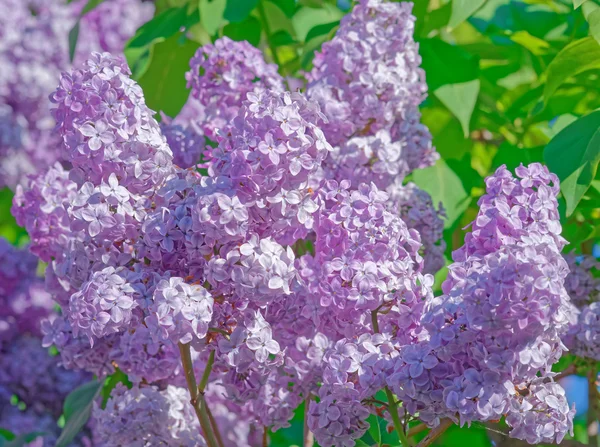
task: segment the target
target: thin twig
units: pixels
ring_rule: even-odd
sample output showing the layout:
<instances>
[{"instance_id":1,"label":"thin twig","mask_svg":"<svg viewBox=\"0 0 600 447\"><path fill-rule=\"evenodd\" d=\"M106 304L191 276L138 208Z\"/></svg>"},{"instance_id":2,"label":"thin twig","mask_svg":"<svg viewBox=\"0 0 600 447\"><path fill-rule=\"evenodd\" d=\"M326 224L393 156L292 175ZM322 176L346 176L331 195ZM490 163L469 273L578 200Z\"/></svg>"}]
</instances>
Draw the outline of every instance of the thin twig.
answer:
<instances>
[{"instance_id":1,"label":"thin twig","mask_svg":"<svg viewBox=\"0 0 600 447\"><path fill-rule=\"evenodd\" d=\"M268 431L266 426L263 427L263 432L262 447L268 447Z\"/></svg>"},{"instance_id":2,"label":"thin twig","mask_svg":"<svg viewBox=\"0 0 600 447\"><path fill-rule=\"evenodd\" d=\"M313 447L314 443L314 436L312 432L308 426L308 414L309 410L310 398L305 399L304 423L303 440L303 447Z\"/></svg>"},{"instance_id":3,"label":"thin twig","mask_svg":"<svg viewBox=\"0 0 600 447\"><path fill-rule=\"evenodd\" d=\"M438 426L432 429L428 434L422 441L418 443L416 447L426 447L433 443L436 439L444 433L453 423L450 419L443 419Z\"/></svg>"},{"instance_id":4,"label":"thin twig","mask_svg":"<svg viewBox=\"0 0 600 447\"><path fill-rule=\"evenodd\" d=\"M407 435L409 437L411 437L428 429L429 428L424 422L420 424L413 427L408 430Z\"/></svg>"},{"instance_id":5,"label":"thin twig","mask_svg":"<svg viewBox=\"0 0 600 447\"><path fill-rule=\"evenodd\" d=\"M398 408L397 403L393 394L390 389L386 386L384 390L386 394L388 402L388 410L391 416L394 427L398 435L403 447L411 447L411 444L405 433L404 428L399 418L398 413ZM374 309L371 313L372 326L375 333L379 332L378 318L377 315L378 309Z\"/></svg>"},{"instance_id":6,"label":"thin twig","mask_svg":"<svg viewBox=\"0 0 600 447\"><path fill-rule=\"evenodd\" d=\"M198 393L198 389L195 376L193 369L193 363L191 357L190 345L179 343L179 347L186 381L191 398L190 401L195 411L200 424L208 447L220 447L216 439L210 419L206 410L207 408L206 402L203 395Z\"/></svg>"}]
</instances>

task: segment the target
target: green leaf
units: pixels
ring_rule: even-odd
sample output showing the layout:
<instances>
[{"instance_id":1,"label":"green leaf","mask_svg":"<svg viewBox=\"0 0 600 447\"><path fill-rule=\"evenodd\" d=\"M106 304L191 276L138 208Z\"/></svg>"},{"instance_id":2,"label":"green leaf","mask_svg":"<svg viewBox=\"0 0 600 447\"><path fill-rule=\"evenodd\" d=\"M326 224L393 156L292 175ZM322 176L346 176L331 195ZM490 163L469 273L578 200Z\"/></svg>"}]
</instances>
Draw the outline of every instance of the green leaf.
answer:
<instances>
[{"instance_id":1,"label":"green leaf","mask_svg":"<svg viewBox=\"0 0 600 447\"><path fill-rule=\"evenodd\" d=\"M570 216L594 179L600 159L600 110L579 119L566 127L549 142L544 151L544 158L550 170L558 175L561 181L561 190L567 205L566 214Z\"/></svg>"},{"instance_id":2,"label":"green leaf","mask_svg":"<svg viewBox=\"0 0 600 447\"><path fill-rule=\"evenodd\" d=\"M186 22L187 12L185 7L180 8L170 8L164 11L142 26L137 30L135 35L128 41L125 48L125 53L129 49L149 46L160 40L164 40L176 34Z\"/></svg>"},{"instance_id":3,"label":"green leaf","mask_svg":"<svg viewBox=\"0 0 600 447\"><path fill-rule=\"evenodd\" d=\"M110 397L112 391L117 385L117 384L121 383L127 386L127 388L131 389L132 383L128 378L127 374L126 374L121 370L117 368L115 372L106 378L103 385L101 393L102 397L102 408L105 408L107 402Z\"/></svg>"},{"instance_id":4,"label":"green leaf","mask_svg":"<svg viewBox=\"0 0 600 447\"><path fill-rule=\"evenodd\" d=\"M82 10L80 14L80 17L82 17L86 14L94 9L101 4L104 0L88 0L88 1Z\"/></svg>"},{"instance_id":5,"label":"green leaf","mask_svg":"<svg viewBox=\"0 0 600 447\"><path fill-rule=\"evenodd\" d=\"M80 28L80 19L86 14L94 9L101 4L105 0L89 0L82 9L76 22L72 29L69 32L68 38L69 46L69 53L70 61L73 62L75 54L77 41L78 39Z\"/></svg>"},{"instance_id":6,"label":"green leaf","mask_svg":"<svg viewBox=\"0 0 600 447\"><path fill-rule=\"evenodd\" d=\"M519 148L506 142L503 142L498 149L498 151L495 156L492 163L492 167L496 168L502 165L506 165L508 170L513 171L522 163L525 165L535 162L543 162L543 155L544 147L524 148Z\"/></svg>"},{"instance_id":7,"label":"green leaf","mask_svg":"<svg viewBox=\"0 0 600 447\"><path fill-rule=\"evenodd\" d=\"M316 9L317 8L304 7L297 11L295 15L293 16L292 21L298 40L303 42L307 42L309 33L312 29L319 25L331 24L332 22L339 21L344 14L340 9L332 5L324 4L322 8Z\"/></svg>"},{"instance_id":8,"label":"green leaf","mask_svg":"<svg viewBox=\"0 0 600 447\"><path fill-rule=\"evenodd\" d=\"M74 26L69 32L68 38L69 44L69 57L71 62L73 62L75 54L77 42L79 34L80 28L80 22L78 19L76 23Z\"/></svg>"},{"instance_id":9,"label":"green leaf","mask_svg":"<svg viewBox=\"0 0 600 447\"><path fill-rule=\"evenodd\" d=\"M273 35L280 31L285 31L295 38L296 34L292 21L286 14L283 9L279 6L280 2L275 3L268 1L261 0L264 11L265 19L267 22L270 33Z\"/></svg>"},{"instance_id":10,"label":"green leaf","mask_svg":"<svg viewBox=\"0 0 600 447\"><path fill-rule=\"evenodd\" d=\"M446 210L447 218L444 223L445 228L451 227L455 221L459 219L468 207L471 200L469 193L465 190L463 183L459 175L453 170L448 165L443 159L439 159L435 165L429 168L416 170L413 174L413 181L422 189L429 193L435 205L441 202Z\"/></svg>"},{"instance_id":11,"label":"green leaf","mask_svg":"<svg viewBox=\"0 0 600 447\"><path fill-rule=\"evenodd\" d=\"M472 114L474 110L478 95L480 86L480 80L475 80L464 83L445 85L434 91L434 95L455 115L461 124L465 138L469 133L469 127Z\"/></svg>"},{"instance_id":12,"label":"green leaf","mask_svg":"<svg viewBox=\"0 0 600 447\"><path fill-rule=\"evenodd\" d=\"M543 94L545 105L561 84L562 84L569 78L586 71L600 68L600 45L592 36L572 42L562 49L549 65L546 72L546 83Z\"/></svg>"},{"instance_id":13,"label":"green leaf","mask_svg":"<svg viewBox=\"0 0 600 447\"><path fill-rule=\"evenodd\" d=\"M287 31L281 30L271 35L270 40L272 45L276 47L289 45L293 45L298 43Z\"/></svg>"},{"instance_id":14,"label":"green leaf","mask_svg":"<svg viewBox=\"0 0 600 447\"><path fill-rule=\"evenodd\" d=\"M191 26L194 22L198 22L199 18L197 12L194 16L188 17L186 7L179 8L170 8L165 10L148 22L140 27L132 38L127 43L124 50L124 54L128 63L131 68L134 78L139 79L148 67L151 56L151 49L153 45L166 39L180 32L180 29L185 26Z\"/></svg>"},{"instance_id":15,"label":"green leaf","mask_svg":"<svg viewBox=\"0 0 600 447\"><path fill-rule=\"evenodd\" d=\"M588 23L589 27L590 33L594 38L598 42L600 42L600 7L595 3L591 2L587 2L583 4L582 12L585 18Z\"/></svg>"},{"instance_id":16,"label":"green leaf","mask_svg":"<svg viewBox=\"0 0 600 447\"><path fill-rule=\"evenodd\" d=\"M477 79L479 71L479 63L477 58L459 46L449 44L437 38L431 39L424 39L419 42L419 49L422 59L422 68L425 70L427 83L431 90L435 90L443 85L463 83Z\"/></svg>"},{"instance_id":17,"label":"green leaf","mask_svg":"<svg viewBox=\"0 0 600 447\"><path fill-rule=\"evenodd\" d=\"M579 8L582 4L586 3L589 0L573 0L573 5L575 9Z\"/></svg>"},{"instance_id":18,"label":"green leaf","mask_svg":"<svg viewBox=\"0 0 600 447\"><path fill-rule=\"evenodd\" d=\"M199 46L196 42L186 39L184 35L179 33L153 46L152 58L147 69L138 81L144 92L147 105L154 111L162 111L169 116L173 117L177 115L187 100L189 92L186 86L185 74L189 69L189 61Z\"/></svg>"},{"instance_id":19,"label":"green leaf","mask_svg":"<svg viewBox=\"0 0 600 447\"><path fill-rule=\"evenodd\" d=\"M333 22L316 26L310 30L306 37L307 42L316 37L329 34L333 29L339 27L340 21L338 20Z\"/></svg>"},{"instance_id":20,"label":"green leaf","mask_svg":"<svg viewBox=\"0 0 600 447\"><path fill-rule=\"evenodd\" d=\"M214 36L220 28L223 22L223 17L226 7L227 0L200 0L199 2L200 20L203 27L209 35Z\"/></svg>"},{"instance_id":21,"label":"green leaf","mask_svg":"<svg viewBox=\"0 0 600 447\"><path fill-rule=\"evenodd\" d=\"M475 13L478 9L482 7L486 0L452 0L452 7L450 19L448 25L450 28L454 28Z\"/></svg>"},{"instance_id":22,"label":"green leaf","mask_svg":"<svg viewBox=\"0 0 600 447\"><path fill-rule=\"evenodd\" d=\"M291 18L295 14L297 7L297 3L296 0L268 0L278 6L284 13L286 17ZM298 4L303 4L300 0Z\"/></svg>"},{"instance_id":23,"label":"green leaf","mask_svg":"<svg viewBox=\"0 0 600 447\"><path fill-rule=\"evenodd\" d=\"M519 31L510 35L510 39L514 42L519 44L528 50L533 54L538 56L546 54L550 48L550 44L546 41L537 37L533 36L526 31Z\"/></svg>"},{"instance_id":24,"label":"green leaf","mask_svg":"<svg viewBox=\"0 0 600 447\"><path fill-rule=\"evenodd\" d=\"M223 35L227 36L233 40L238 41L246 41L255 46L259 45L261 37L262 29L260 21L254 17L251 16L242 22L238 23L230 23L223 28Z\"/></svg>"},{"instance_id":25,"label":"green leaf","mask_svg":"<svg viewBox=\"0 0 600 447\"><path fill-rule=\"evenodd\" d=\"M55 447L67 447L85 424L90 416L94 401L101 391L102 385L98 380L93 380L76 388L67 396L64 403L63 412L65 419L65 425L57 442Z\"/></svg>"},{"instance_id":26,"label":"green leaf","mask_svg":"<svg viewBox=\"0 0 600 447\"><path fill-rule=\"evenodd\" d=\"M375 415L370 415L367 420L369 427L368 431L371 436L378 446L382 443L380 422L379 418Z\"/></svg>"},{"instance_id":27,"label":"green leaf","mask_svg":"<svg viewBox=\"0 0 600 447\"><path fill-rule=\"evenodd\" d=\"M227 0L226 7L224 13L224 18L230 22L234 23L238 23L243 21L249 16L251 12L257 5L259 0Z\"/></svg>"}]
</instances>

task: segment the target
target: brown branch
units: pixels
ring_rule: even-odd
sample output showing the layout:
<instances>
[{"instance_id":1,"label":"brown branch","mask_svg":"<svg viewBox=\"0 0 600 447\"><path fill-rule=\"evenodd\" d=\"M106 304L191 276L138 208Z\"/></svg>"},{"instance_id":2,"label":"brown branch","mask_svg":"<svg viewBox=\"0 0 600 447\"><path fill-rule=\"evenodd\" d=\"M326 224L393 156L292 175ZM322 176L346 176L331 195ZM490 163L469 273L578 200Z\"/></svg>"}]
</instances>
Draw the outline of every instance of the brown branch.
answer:
<instances>
[{"instance_id":1,"label":"brown branch","mask_svg":"<svg viewBox=\"0 0 600 447\"><path fill-rule=\"evenodd\" d=\"M424 422L420 424L413 427L408 430L407 435L409 437L411 437L428 429L429 428Z\"/></svg>"},{"instance_id":2,"label":"brown branch","mask_svg":"<svg viewBox=\"0 0 600 447\"><path fill-rule=\"evenodd\" d=\"M418 443L416 447L426 447L430 445L450 427L454 423L449 419L443 419L438 426L432 429L428 434L422 441Z\"/></svg>"}]
</instances>

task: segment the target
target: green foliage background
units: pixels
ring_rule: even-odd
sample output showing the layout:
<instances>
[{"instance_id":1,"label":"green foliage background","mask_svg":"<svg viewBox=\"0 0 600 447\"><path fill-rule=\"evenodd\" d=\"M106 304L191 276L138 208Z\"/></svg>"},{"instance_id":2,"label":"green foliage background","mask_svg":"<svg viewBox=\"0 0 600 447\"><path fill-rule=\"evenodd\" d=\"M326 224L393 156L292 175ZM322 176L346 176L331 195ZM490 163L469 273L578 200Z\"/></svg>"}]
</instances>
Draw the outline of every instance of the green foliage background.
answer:
<instances>
[{"instance_id":1,"label":"green foliage background","mask_svg":"<svg viewBox=\"0 0 600 447\"><path fill-rule=\"evenodd\" d=\"M589 252L600 231L600 175L597 170L600 152L600 0L415 0L413 14L417 17L415 37L419 43L430 95L422 105L423 122L430 128L441 159L434 167L414 172L411 180L430 193L435 202L442 202L446 210L445 236L448 246L446 257L462 244L466 226L476 215L478 197L484 193L484 178L504 163L512 170L521 163L543 162L562 179L560 209L565 238L569 241L567 251ZM283 75L293 77L310 68L315 49L332 37L351 4L325 0L156 0L156 14L127 44L125 55L151 109L175 116L185 103L189 94L184 77L190 58L198 47L222 36L248 41L263 50L267 59L277 63ZM475 425L470 428L452 427L437 444L441 446L511 446L521 445L501 435L502 428ZM0 234L16 244L26 243L26 235L15 223L9 212L12 192L0 191ZM302 445L303 410L301 406L289 428L270 434L271 446ZM398 445L397 439L387 434L383 423L373 417L371 429L360 445ZM586 425L577 425L576 441L587 442ZM102 391L105 397L115 383L126 379L118 377L108 380ZM438 288L446 274L444 269L435 277ZM76 45L77 27L71 33L71 46ZM102 0L90 0L88 11Z\"/></svg>"}]
</instances>

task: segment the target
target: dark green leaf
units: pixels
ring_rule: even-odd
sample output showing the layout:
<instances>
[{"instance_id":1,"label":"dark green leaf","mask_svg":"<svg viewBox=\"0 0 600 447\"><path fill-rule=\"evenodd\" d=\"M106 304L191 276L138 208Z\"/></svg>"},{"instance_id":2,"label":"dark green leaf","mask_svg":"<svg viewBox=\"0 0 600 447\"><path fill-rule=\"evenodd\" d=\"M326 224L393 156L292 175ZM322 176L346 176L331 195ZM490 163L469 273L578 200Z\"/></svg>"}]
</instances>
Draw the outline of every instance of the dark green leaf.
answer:
<instances>
[{"instance_id":1,"label":"dark green leaf","mask_svg":"<svg viewBox=\"0 0 600 447\"><path fill-rule=\"evenodd\" d=\"M133 74L134 78L139 79L148 67L151 57L151 51L152 47L155 43L160 42L180 32L181 27L191 26L194 22L198 22L199 18L197 11L193 16L188 17L186 7L167 9L139 28L134 36L126 45L124 51L125 56Z\"/></svg>"},{"instance_id":2,"label":"dark green leaf","mask_svg":"<svg viewBox=\"0 0 600 447\"><path fill-rule=\"evenodd\" d=\"M272 45L276 47L290 45L297 44L294 38L286 31L281 30L271 35L270 40Z\"/></svg>"},{"instance_id":3,"label":"dark green leaf","mask_svg":"<svg viewBox=\"0 0 600 447\"><path fill-rule=\"evenodd\" d=\"M262 29L261 24L255 17L250 16L242 22L238 23L230 23L223 28L223 34L236 41L247 41L254 46L258 46L260 42Z\"/></svg>"},{"instance_id":4,"label":"dark green leaf","mask_svg":"<svg viewBox=\"0 0 600 447\"><path fill-rule=\"evenodd\" d=\"M102 408L105 408L107 402L110 397L112 390L120 383L124 384L131 390L132 384L128 378L127 374L120 370L121 369L116 369L116 371L105 379L104 384L101 391L102 399Z\"/></svg>"},{"instance_id":5,"label":"dark green leaf","mask_svg":"<svg viewBox=\"0 0 600 447\"><path fill-rule=\"evenodd\" d=\"M502 165L506 165L509 170L513 171L522 163L525 165L535 162L543 162L543 147L537 147L524 149L513 146L506 142L505 142L500 145L492 163L493 168L496 168Z\"/></svg>"},{"instance_id":6,"label":"dark green leaf","mask_svg":"<svg viewBox=\"0 0 600 447\"><path fill-rule=\"evenodd\" d=\"M185 74L189 69L189 61L198 47L197 43L187 39L181 34L177 34L164 41L154 45L151 59L148 68L138 81L144 92L146 102L153 111L162 111L172 117L177 115L187 100L189 92L186 86Z\"/></svg>"},{"instance_id":7,"label":"dark green leaf","mask_svg":"<svg viewBox=\"0 0 600 447\"><path fill-rule=\"evenodd\" d=\"M422 66L426 73L427 84L431 90L435 90L443 85L463 83L477 79L478 75L478 59L459 46L449 44L437 38L431 39L424 39L419 42L419 51L422 57Z\"/></svg>"},{"instance_id":8,"label":"dark green leaf","mask_svg":"<svg viewBox=\"0 0 600 447\"><path fill-rule=\"evenodd\" d=\"M600 68L600 45L592 36L572 42L562 49L549 65L546 72L546 83L543 96L546 103L559 87L562 84L569 78L586 71Z\"/></svg>"},{"instance_id":9,"label":"dark green leaf","mask_svg":"<svg viewBox=\"0 0 600 447\"><path fill-rule=\"evenodd\" d=\"M378 446L381 444L381 431L380 422L379 418L375 415L370 415L367 421L369 423L369 427L368 431L371 436Z\"/></svg>"},{"instance_id":10,"label":"dark green leaf","mask_svg":"<svg viewBox=\"0 0 600 447\"><path fill-rule=\"evenodd\" d=\"M94 401L101 391L102 385L98 380L93 380L80 386L71 392L65 400L64 405L63 412L65 419L65 425L57 442L55 447L64 447L68 446L88 420L90 416Z\"/></svg>"},{"instance_id":11,"label":"dark green leaf","mask_svg":"<svg viewBox=\"0 0 600 447\"><path fill-rule=\"evenodd\" d=\"M445 221L445 228L449 228L464 212L467 209L471 199L464 187L460 177L454 170L452 170L444 160L440 159L434 166L424 169L416 170L413 174L413 181L422 189L429 193L432 198L434 204L442 203L446 210L447 218Z\"/></svg>"},{"instance_id":12,"label":"dark green leaf","mask_svg":"<svg viewBox=\"0 0 600 447\"><path fill-rule=\"evenodd\" d=\"M4 439L0 439L0 445L4 445L2 443L8 440L9 441L15 438L16 437L15 434L7 430L0 428L0 437Z\"/></svg>"},{"instance_id":13,"label":"dark green leaf","mask_svg":"<svg viewBox=\"0 0 600 447\"><path fill-rule=\"evenodd\" d=\"M164 40L176 34L186 22L187 12L185 7L180 8L170 8L155 17L151 20L140 27L126 45L125 51L132 48L137 48L150 46L158 40Z\"/></svg>"},{"instance_id":14,"label":"dark green leaf","mask_svg":"<svg viewBox=\"0 0 600 447\"><path fill-rule=\"evenodd\" d=\"M101 4L104 0L88 0L88 1L82 10L80 14L80 18L86 14L94 9Z\"/></svg>"},{"instance_id":15,"label":"dark green leaf","mask_svg":"<svg viewBox=\"0 0 600 447\"><path fill-rule=\"evenodd\" d=\"M561 190L567 204L567 215L571 214L591 184L596 174L598 163L600 159L600 111L596 111L574 122L566 127L550 141L544 151L544 158L550 170L558 175L561 181Z\"/></svg>"},{"instance_id":16,"label":"dark green leaf","mask_svg":"<svg viewBox=\"0 0 600 447\"><path fill-rule=\"evenodd\" d=\"M73 62L75 54L77 42L79 34L80 28L80 21L78 20L74 26L70 31L68 36L69 46L69 57L71 62Z\"/></svg>"},{"instance_id":17,"label":"dark green leaf","mask_svg":"<svg viewBox=\"0 0 600 447\"><path fill-rule=\"evenodd\" d=\"M227 0L226 7L224 13L224 18L230 22L234 23L238 23L243 21L249 16L251 12L257 5L259 0Z\"/></svg>"},{"instance_id":18,"label":"dark green leaf","mask_svg":"<svg viewBox=\"0 0 600 447\"><path fill-rule=\"evenodd\" d=\"M296 0L268 0L278 6L284 13L288 18L292 17L296 11L297 7ZM301 4L301 2L297 3Z\"/></svg>"},{"instance_id":19,"label":"dark green leaf","mask_svg":"<svg viewBox=\"0 0 600 447\"><path fill-rule=\"evenodd\" d=\"M333 22L316 26L310 30L306 37L307 42L316 37L329 34L333 29L339 26L340 21L338 20Z\"/></svg>"},{"instance_id":20,"label":"dark green leaf","mask_svg":"<svg viewBox=\"0 0 600 447\"><path fill-rule=\"evenodd\" d=\"M223 17L226 7L227 0L200 0L199 2L200 20L202 25L208 34L211 36L215 35L220 28L223 22Z\"/></svg>"},{"instance_id":21,"label":"dark green leaf","mask_svg":"<svg viewBox=\"0 0 600 447\"><path fill-rule=\"evenodd\" d=\"M447 25L451 28L454 28L461 23L467 19L473 14L480 8L482 7L486 0L452 0L452 7L450 19Z\"/></svg>"}]
</instances>

